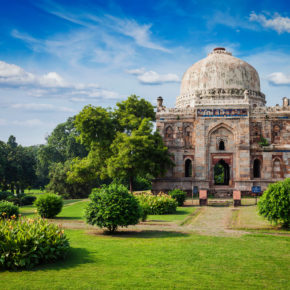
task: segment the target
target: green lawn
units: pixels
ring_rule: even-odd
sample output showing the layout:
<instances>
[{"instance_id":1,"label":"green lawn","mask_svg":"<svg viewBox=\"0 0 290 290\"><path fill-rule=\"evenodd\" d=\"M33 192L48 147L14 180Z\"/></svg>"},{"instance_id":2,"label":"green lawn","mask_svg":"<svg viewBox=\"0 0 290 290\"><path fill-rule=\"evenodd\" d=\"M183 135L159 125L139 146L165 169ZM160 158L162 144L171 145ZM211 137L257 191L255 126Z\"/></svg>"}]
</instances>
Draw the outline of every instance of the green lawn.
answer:
<instances>
[{"instance_id":1,"label":"green lawn","mask_svg":"<svg viewBox=\"0 0 290 290\"><path fill-rule=\"evenodd\" d=\"M273 289L289 289L289 237L258 235L248 235L238 238L201 236L170 232L153 232L149 231L111 236L100 236L77 230L66 230L70 239L72 250L67 260L51 265L39 267L35 270L15 272L2 271L0 283L1 289L125 289L147 288L162 289L168 288L191 289L260 289L264 288Z\"/></svg>"},{"instance_id":2,"label":"green lawn","mask_svg":"<svg viewBox=\"0 0 290 290\"><path fill-rule=\"evenodd\" d=\"M188 215L193 213L196 209L195 207L179 207L178 206L177 211L175 214L161 215L150 215L147 217L147 221L151 221L172 222L181 221L185 219Z\"/></svg>"},{"instance_id":3,"label":"green lawn","mask_svg":"<svg viewBox=\"0 0 290 290\"><path fill-rule=\"evenodd\" d=\"M23 215L30 217L34 215L35 215L35 213L36 207L32 205L27 205L29 206L24 206L20 207L20 213ZM68 211L68 214L70 214L70 210L71 209L66 209L72 205L72 204L81 202L82 203L86 203L81 201L83 200L79 199L70 199L68 200L64 200L64 206L61 213L60 214L61 216L64 212L65 213ZM81 214L79 210L79 207L77 207L75 211L75 215L76 214L80 216L81 216Z\"/></svg>"},{"instance_id":4,"label":"green lawn","mask_svg":"<svg viewBox=\"0 0 290 290\"><path fill-rule=\"evenodd\" d=\"M10 271L0 271L0 289L132 289L211 289L289 289L290 239L286 232L260 233L247 234L240 236L211 236L195 234L189 231L179 229L186 229L188 224L194 225L194 217L200 213L199 220L207 212L196 206L178 207L177 213L172 215L150 215L145 227L131 229L119 232L114 235L107 235L95 230L65 229L66 233L69 237L72 249L66 260L53 264L16 272ZM237 208L226 208L233 214L229 216L231 228L247 228L251 224L253 228L263 230L266 224L269 228L269 223L257 215L256 206L244 206ZM88 200L67 200L62 211L58 216L59 222L66 220L66 225L78 223L82 223L84 210ZM34 206L21 207L21 213L33 214ZM165 223L172 226L161 227Z\"/></svg>"}]
</instances>

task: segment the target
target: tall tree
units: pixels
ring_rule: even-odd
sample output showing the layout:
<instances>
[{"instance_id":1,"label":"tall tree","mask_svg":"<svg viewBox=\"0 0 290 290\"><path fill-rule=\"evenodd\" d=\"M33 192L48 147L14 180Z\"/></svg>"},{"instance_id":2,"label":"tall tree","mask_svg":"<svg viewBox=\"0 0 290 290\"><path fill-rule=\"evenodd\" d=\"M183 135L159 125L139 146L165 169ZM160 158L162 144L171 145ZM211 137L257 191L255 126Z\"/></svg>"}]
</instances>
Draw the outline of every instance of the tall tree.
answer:
<instances>
[{"instance_id":1,"label":"tall tree","mask_svg":"<svg viewBox=\"0 0 290 290\"><path fill-rule=\"evenodd\" d=\"M70 180L77 179L84 181L88 181L95 178L127 178L130 182L130 189L133 190L133 178L139 175L151 174L155 177L165 172L166 168L173 165L167 149L164 145L161 136L156 132L152 132L152 125L155 118L154 108L149 102L134 95L132 95L126 100L117 104L116 110L112 111L100 107L86 106L76 117L75 126L80 132L79 139L90 151L87 157L83 159L76 160L68 177Z\"/></svg>"}]
</instances>

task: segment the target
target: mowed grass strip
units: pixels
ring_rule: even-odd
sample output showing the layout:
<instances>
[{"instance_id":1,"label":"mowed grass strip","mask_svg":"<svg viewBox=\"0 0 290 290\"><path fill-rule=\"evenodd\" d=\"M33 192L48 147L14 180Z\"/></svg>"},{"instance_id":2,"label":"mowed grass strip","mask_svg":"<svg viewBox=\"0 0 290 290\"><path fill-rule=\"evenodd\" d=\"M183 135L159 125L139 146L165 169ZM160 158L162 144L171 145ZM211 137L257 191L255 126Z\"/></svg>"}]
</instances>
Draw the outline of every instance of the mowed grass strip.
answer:
<instances>
[{"instance_id":1,"label":"mowed grass strip","mask_svg":"<svg viewBox=\"0 0 290 290\"><path fill-rule=\"evenodd\" d=\"M33 217L31 216L35 215L36 207L33 205L27 205L29 206L24 206L20 207L20 213L25 216L29 217ZM64 200L64 206L61 213L62 215L62 212L66 212L66 208L80 202L86 203L87 201L88 200L76 199L70 199L68 200ZM73 210L77 216L81 216L80 215L78 208L76 208L75 211Z\"/></svg>"},{"instance_id":2,"label":"mowed grass strip","mask_svg":"<svg viewBox=\"0 0 290 290\"><path fill-rule=\"evenodd\" d=\"M263 288L280 289L289 289L290 238L289 237L248 235L237 238L201 236L167 232L150 231L124 233L115 236L89 234L79 230L66 230L72 246L72 250L67 260L28 271L14 272L5 271L0 273L1 277L0 284L2 289L142 289L146 288L159 289L169 288L190 289L259 289Z\"/></svg>"}]
</instances>

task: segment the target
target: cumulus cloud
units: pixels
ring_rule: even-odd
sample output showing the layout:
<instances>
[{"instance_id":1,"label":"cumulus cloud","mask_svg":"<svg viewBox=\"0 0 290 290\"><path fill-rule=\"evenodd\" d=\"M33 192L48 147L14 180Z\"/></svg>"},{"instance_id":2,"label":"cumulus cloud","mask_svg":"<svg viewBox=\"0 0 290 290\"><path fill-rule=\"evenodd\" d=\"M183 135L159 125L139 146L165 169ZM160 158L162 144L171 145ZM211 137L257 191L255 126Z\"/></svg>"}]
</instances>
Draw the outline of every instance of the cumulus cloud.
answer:
<instances>
[{"instance_id":1,"label":"cumulus cloud","mask_svg":"<svg viewBox=\"0 0 290 290\"><path fill-rule=\"evenodd\" d=\"M279 86L286 85L290 85L290 75L287 75L281 72L274 72L268 76L268 80L270 83L270 84Z\"/></svg>"},{"instance_id":2,"label":"cumulus cloud","mask_svg":"<svg viewBox=\"0 0 290 290\"><path fill-rule=\"evenodd\" d=\"M32 111L52 111L71 112L75 112L75 110L71 108L62 106L56 106L51 104L33 103L17 103L11 105L11 108L16 109Z\"/></svg>"},{"instance_id":3,"label":"cumulus cloud","mask_svg":"<svg viewBox=\"0 0 290 290\"><path fill-rule=\"evenodd\" d=\"M104 99L118 99L119 97L117 93L109 90L102 89L99 85L95 84L72 83L65 81L57 72L49 72L43 75L39 75L33 74L14 64L10 64L0 60L0 87L17 88L26 89L29 95L37 97L42 97L46 96L71 98L75 97ZM36 104L30 104L30 109L36 108ZM66 110L66 108L59 108L59 110ZM47 110L49 105L45 104Z\"/></svg>"},{"instance_id":4,"label":"cumulus cloud","mask_svg":"<svg viewBox=\"0 0 290 290\"><path fill-rule=\"evenodd\" d=\"M272 18L268 18L263 14L257 14L254 12L252 12L249 17L250 21L257 22L266 28L270 28L278 32L279 34L285 32L290 33L290 18L288 17L283 17L281 16L277 13L274 14Z\"/></svg>"},{"instance_id":5,"label":"cumulus cloud","mask_svg":"<svg viewBox=\"0 0 290 290\"><path fill-rule=\"evenodd\" d=\"M126 72L133 75L137 76L137 78L142 84L149 85L157 85L165 83L179 82L179 77L175 74L158 74L157 72L150 70L152 71L147 71L143 68L139 68L141 69L135 69L127 70Z\"/></svg>"}]
</instances>

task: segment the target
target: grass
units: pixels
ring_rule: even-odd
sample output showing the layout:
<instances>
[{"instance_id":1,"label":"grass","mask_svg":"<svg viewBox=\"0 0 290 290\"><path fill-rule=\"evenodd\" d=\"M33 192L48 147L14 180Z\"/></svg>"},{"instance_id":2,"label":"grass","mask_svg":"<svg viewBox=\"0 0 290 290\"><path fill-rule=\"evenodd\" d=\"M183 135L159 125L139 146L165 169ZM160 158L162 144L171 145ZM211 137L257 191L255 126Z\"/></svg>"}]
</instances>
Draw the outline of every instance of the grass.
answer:
<instances>
[{"instance_id":1,"label":"grass","mask_svg":"<svg viewBox=\"0 0 290 290\"><path fill-rule=\"evenodd\" d=\"M259 289L263 288L280 289L289 289L289 238L257 235L250 235L239 238L201 236L170 232L146 231L142 233L124 234L114 236L89 234L83 231L75 230L66 230L67 235L70 239L72 250L67 260L51 265L40 267L34 270L15 272L2 271L0 284L2 289L137 289L153 288L158 289L172 288L187 289Z\"/></svg>"},{"instance_id":2,"label":"grass","mask_svg":"<svg viewBox=\"0 0 290 290\"><path fill-rule=\"evenodd\" d=\"M248 206L233 208L224 208L231 211L230 226L235 229L246 228L261 229L261 232L232 237L198 235L188 231L176 231L179 229L194 225L193 217L200 213L198 218L202 219L205 212L199 207L194 206L178 207L176 214L168 215L149 215L147 226L118 232L114 235L103 234L98 230L91 229L87 230L71 229L64 230L70 239L72 249L66 260L33 269L16 272L10 271L0 271L0 289L146 289L163 289L167 288L192 289L262 289L289 289L290 236L263 234L263 230L270 227L269 223L257 214L256 206ZM83 220L83 212L88 200L68 200L58 216L59 221L64 220L73 222ZM35 210L33 206L21 207L21 212L30 214ZM165 223L176 226L163 228L155 225ZM150 222L154 222L155 226L150 229ZM249 200L246 204L251 204L254 200Z\"/></svg>"},{"instance_id":3,"label":"grass","mask_svg":"<svg viewBox=\"0 0 290 290\"><path fill-rule=\"evenodd\" d=\"M188 215L193 213L196 209L195 207L179 207L178 206L177 211L175 214L161 215L148 215L147 220L148 221L157 221L168 222L172 222L181 221L185 219Z\"/></svg>"},{"instance_id":4,"label":"grass","mask_svg":"<svg viewBox=\"0 0 290 290\"><path fill-rule=\"evenodd\" d=\"M26 205L28 206L24 206L20 207L20 214L24 215L28 217L34 216L36 208L34 205ZM71 206L72 204L81 202L83 200L79 199L70 199L68 200L64 200L64 206L60 215L67 212L67 207ZM82 214L79 212L79 208L77 207L75 211L75 214L80 216ZM68 210L68 214L71 214L70 211L71 210Z\"/></svg>"}]
</instances>

